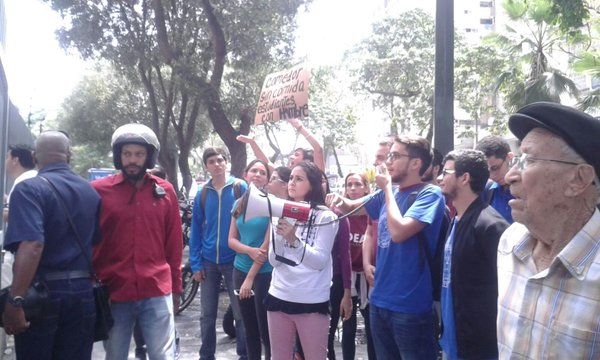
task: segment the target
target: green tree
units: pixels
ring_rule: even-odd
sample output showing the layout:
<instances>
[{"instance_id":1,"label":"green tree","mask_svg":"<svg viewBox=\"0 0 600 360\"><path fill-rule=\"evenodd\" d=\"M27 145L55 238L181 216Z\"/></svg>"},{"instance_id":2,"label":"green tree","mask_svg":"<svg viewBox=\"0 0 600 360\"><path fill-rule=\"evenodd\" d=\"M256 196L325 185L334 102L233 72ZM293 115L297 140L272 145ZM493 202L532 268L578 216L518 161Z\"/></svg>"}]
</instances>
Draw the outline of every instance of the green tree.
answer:
<instances>
[{"instance_id":1,"label":"green tree","mask_svg":"<svg viewBox=\"0 0 600 360\"><path fill-rule=\"evenodd\" d=\"M582 74L591 76L593 78L600 78L600 53L597 49L583 54L580 58L573 63L573 69L577 72ZM578 108L583 111L600 109L600 89L596 89L589 92L583 96L578 104Z\"/></svg>"},{"instance_id":2,"label":"green tree","mask_svg":"<svg viewBox=\"0 0 600 360\"><path fill-rule=\"evenodd\" d=\"M186 185L192 182L188 162L197 122L206 114L214 129L229 149L232 157L232 173L239 175L246 162L245 146L234 139L238 133L248 134L256 98L265 75L290 60L295 16L301 0L212 1L208 0L189 1L183 0L118 0L101 2L90 0L45 0L66 19L67 24L57 32L63 47L75 49L86 59L104 59L111 63L131 82L143 84L149 111L148 123L156 132L165 149L172 131L179 154L178 165ZM177 185L175 160L165 151L161 151L159 158L172 182Z\"/></svg>"},{"instance_id":3,"label":"green tree","mask_svg":"<svg viewBox=\"0 0 600 360\"><path fill-rule=\"evenodd\" d=\"M551 54L560 50L558 46L563 38L557 26L552 25L554 18L551 3L547 0L509 0L504 3L504 8L509 18L513 21L514 25L507 26L504 34L496 36L495 41L508 56L518 60L513 65L503 70L496 87L504 93L506 106L512 112L527 104L538 101L545 101L560 102L560 96L566 94L576 97L579 93L576 85L558 69L550 65Z\"/></svg>"},{"instance_id":4,"label":"green tree","mask_svg":"<svg viewBox=\"0 0 600 360\"><path fill-rule=\"evenodd\" d=\"M353 96L342 83L349 82L349 79L344 79L343 69L331 67L322 67L312 71L310 98L311 108L310 115L308 119L309 127L313 133L323 136L323 148L326 159L329 154L333 154L335 158L339 177L343 176L336 150L351 144L355 141L355 127L357 120L351 103Z\"/></svg>"},{"instance_id":5,"label":"green tree","mask_svg":"<svg viewBox=\"0 0 600 360\"><path fill-rule=\"evenodd\" d=\"M562 32L571 35L576 35L583 26L586 20L590 18L590 6L586 0L549 0L551 6L550 13L552 17L552 24L557 25Z\"/></svg>"},{"instance_id":6,"label":"green tree","mask_svg":"<svg viewBox=\"0 0 600 360\"><path fill-rule=\"evenodd\" d=\"M88 168L93 167L112 166L110 141L112 134L117 127L130 122L145 122L151 115L145 90L139 83L135 84L109 65L103 66L98 65L94 73L86 75L80 82L69 97L63 103L58 118L58 126L69 133L73 143L77 146L77 155L71 162L80 174L85 175ZM193 138L193 146L197 146L205 140L209 132L208 122L202 121L197 124ZM168 141L162 144L164 152L168 152L175 158L178 150L173 146L178 142L170 131Z\"/></svg>"},{"instance_id":7,"label":"green tree","mask_svg":"<svg viewBox=\"0 0 600 360\"><path fill-rule=\"evenodd\" d=\"M496 82L498 69L506 68L507 58L493 46L485 44L469 47L460 47L464 49L457 53L455 65L455 98L459 103L461 108L465 110L474 122L474 129L467 134L462 134L462 136L474 137L476 143L479 138L479 129L483 121L487 123L490 118L494 120L491 129L491 133L503 133L506 129L506 121L501 121L503 114L498 108L494 88Z\"/></svg>"},{"instance_id":8,"label":"green tree","mask_svg":"<svg viewBox=\"0 0 600 360\"><path fill-rule=\"evenodd\" d=\"M434 62L434 21L428 13L420 8L400 14L399 16L386 18L374 24L372 35L356 46L348 55L346 59L355 78L354 88L360 92L368 94L373 100L374 106L386 112L392 123L391 133L396 133L417 130L423 132L431 127L433 106Z\"/></svg>"}]
</instances>

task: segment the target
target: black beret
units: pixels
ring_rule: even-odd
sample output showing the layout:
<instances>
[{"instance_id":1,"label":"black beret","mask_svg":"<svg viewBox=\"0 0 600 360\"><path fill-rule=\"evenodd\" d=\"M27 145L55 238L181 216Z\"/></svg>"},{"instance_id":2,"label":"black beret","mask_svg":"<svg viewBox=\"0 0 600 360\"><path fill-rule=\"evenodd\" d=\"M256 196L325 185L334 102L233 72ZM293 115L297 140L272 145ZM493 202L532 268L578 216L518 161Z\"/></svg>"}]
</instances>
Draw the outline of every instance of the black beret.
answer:
<instances>
[{"instance_id":1,"label":"black beret","mask_svg":"<svg viewBox=\"0 0 600 360\"><path fill-rule=\"evenodd\" d=\"M560 137L589 164L593 166L596 172L596 176L600 176L600 120L573 108L556 103L548 102L537 102L525 106L509 117L508 125L510 130L520 141L524 138L530 130L537 127L545 129L555 134Z\"/></svg>"}]
</instances>

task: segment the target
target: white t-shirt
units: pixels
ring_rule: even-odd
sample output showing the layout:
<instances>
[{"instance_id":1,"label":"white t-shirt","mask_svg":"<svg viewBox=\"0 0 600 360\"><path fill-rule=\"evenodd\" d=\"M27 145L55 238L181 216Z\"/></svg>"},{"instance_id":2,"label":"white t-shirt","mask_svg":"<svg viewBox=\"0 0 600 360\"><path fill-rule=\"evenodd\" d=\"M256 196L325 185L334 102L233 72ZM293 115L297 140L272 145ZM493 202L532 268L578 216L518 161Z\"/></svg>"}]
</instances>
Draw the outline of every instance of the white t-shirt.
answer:
<instances>
[{"instance_id":1,"label":"white t-shirt","mask_svg":"<svg viewBox=\"0 0 600 360\"><path fill-rule=\"evenodd\" d=\"M329 301L329 293L333 274L331 253L338 227L338 223L333 221L338 217L330 210L311 210L311 215L315 224L332 223L324 226L311 226L309 232L307 224L296 228L296 235L300 240L294 249L286 245L286 241L280 236L275 233L275 239L271 239L269 246L269 261L274 268L269 293L273 296L284 301L308 304L314 304ZM277 255L282 256L300 265L290 266L275 259L275 254L273 250L273 241L275 244ZM273 217L273 225L277 223L278 219Z\"/></svg>"},{"instance_id":2,"label":"white t-shirt","mask_svg":"<svg viewBox=\"0 0 600 360\"><path fill-rule=\"evenodd\" d=\"M10 192L9 193L7 197L7 204L11 203L10 202L10 197L12 193L12 191L18 183L27 179L37 176L37 170L33 169L26 171L17 177L14 182Z\"/></svg>"}]
</instances>

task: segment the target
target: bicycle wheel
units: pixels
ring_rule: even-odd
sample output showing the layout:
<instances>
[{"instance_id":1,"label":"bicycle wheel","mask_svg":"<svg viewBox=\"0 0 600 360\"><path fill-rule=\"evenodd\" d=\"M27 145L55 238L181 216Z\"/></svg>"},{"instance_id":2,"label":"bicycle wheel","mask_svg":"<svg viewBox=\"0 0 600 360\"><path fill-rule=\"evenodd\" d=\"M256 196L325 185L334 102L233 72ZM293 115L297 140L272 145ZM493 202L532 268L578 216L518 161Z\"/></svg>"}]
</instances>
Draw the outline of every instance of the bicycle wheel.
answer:
<instances>
[{"instance_id":1,"label":"bicycle wheel","mask_svg":"<svg viewBox=\"0 0 600 360\"><path fill-rule=\"evenodd\" d=\"M225 334L232 338L236 338L236 329L234 317L233 312L231 305L230 303L226 311L223 316L222 323L223 330Z\"/></svg>"},{"instance_id":2,"label":"bicycle wheel","mask_svg":"<svg viewBox=\"0 0 600 360\"><path fill-rule=\"evenodd\" d=\"M182 283L183 291L181 295L180 305L176 312L176 315L180 313L184 310L191 304L195 297L197 293L200 284L193 279L193 273L189 264L185 264L187 265L182 269Z\"/></svg>"}]
</instances>

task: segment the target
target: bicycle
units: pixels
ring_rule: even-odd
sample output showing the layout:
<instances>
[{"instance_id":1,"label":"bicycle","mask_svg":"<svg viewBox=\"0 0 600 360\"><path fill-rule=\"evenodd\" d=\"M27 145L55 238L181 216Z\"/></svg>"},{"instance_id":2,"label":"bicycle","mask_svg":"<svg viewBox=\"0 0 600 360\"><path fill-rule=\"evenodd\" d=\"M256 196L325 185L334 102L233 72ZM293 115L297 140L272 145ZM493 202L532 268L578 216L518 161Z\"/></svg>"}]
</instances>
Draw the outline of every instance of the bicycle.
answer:
<instances>
[{"instance_id":1,"label":"bicycle","mask_svg":"<svg viewBox=\"0 0 600 360\"><path fill-rule=\"evenodd\" d=\"M193 274L189 260L182 264L182 290L180 304L176 312L178 314L185 310L194 300L198 291L199 283L193 279ZM185 199L179 201L180 211L182 223L183 247L189 246L189 240L191 225L193 202Z\"/></svg>"}]
</instances>

